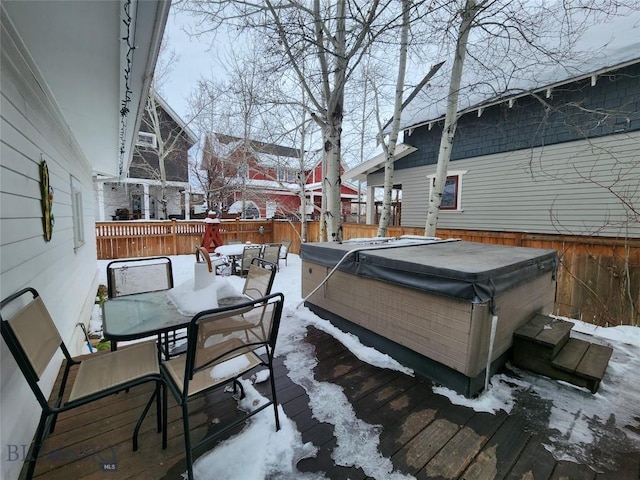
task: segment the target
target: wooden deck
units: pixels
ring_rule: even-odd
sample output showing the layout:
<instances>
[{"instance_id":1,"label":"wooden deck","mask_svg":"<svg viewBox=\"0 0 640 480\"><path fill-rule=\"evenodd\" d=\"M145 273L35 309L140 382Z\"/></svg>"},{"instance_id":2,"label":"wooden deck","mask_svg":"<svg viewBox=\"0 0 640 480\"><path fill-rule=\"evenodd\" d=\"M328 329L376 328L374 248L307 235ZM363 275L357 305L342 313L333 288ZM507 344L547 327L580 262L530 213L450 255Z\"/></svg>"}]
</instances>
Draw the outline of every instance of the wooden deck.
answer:
<instances>
[{"instance_id":1,"label":"wooden deck","mask_svg":"<svg viewBox=\"0 0 640 480\"><path fill-rule=\"evenodd\" d=\"M380 452L393 462L395 469L420 479L433 478L477 480L483 479L538 480L554 479L607 480L638 480L640 476L640 452L625 450L625 445L593 445L592 458L607 457L611 469L597 473L587 465L555 460L543 445L550 438L546 427L550 406L536 396L518 399L518 411L508 415L503 412L496 414L478 413L469 408L452 405L446 397L434 394L429 381L374 367L359 361L335 339L316 329L309 328L306 341L315 346L318 364L314 372L317 380L335 383L343 388L358 417L368 423L381 425ZM161 435L155 431L155 413L151 411L141 431L139 452L131 452L131 437L134 424L151 391L150 385L138 387L60 416L54 433L48 437L37 463L36 478L43 480L94 479L181 479L181 473L185 471L182 426L180 412L170 395L169 414L168 449L161 450ZM368 478L361 469L336 466L331 455L336 443L332 424L318 422L312 415L305 390L287 377L282 357L277 357L276 377L279 400L289 418L294 420L304 442L312 441L318 448L317 457L301 460L296 467L302 472L322 472L326 478L358 480ZM223 422L237 414L235 401L222 391L193 401L198 407L192 416L193 438L218 419Z\"/></svg>"}]
</instances>

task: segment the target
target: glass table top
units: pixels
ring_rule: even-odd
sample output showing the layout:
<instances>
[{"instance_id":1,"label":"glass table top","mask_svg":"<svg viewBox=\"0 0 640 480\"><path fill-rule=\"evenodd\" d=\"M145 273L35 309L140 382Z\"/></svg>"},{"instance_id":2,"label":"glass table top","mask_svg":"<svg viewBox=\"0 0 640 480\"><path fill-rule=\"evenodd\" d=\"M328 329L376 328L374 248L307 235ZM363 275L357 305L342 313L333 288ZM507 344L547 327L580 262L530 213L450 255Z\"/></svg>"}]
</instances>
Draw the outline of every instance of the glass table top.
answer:
<instances>
[{"instance_id":1,"label":"glass table top","mask_svg":"<svg viewBox=\"0 0 640 480\"><path fill-rule=\"evenodd\" d=\"M156 291L112 298L103 303L103 333L106 339L118 339L123 340L140 338L181 328L186 327L192 317L181 314L167 296L167 291Z\"/></svg>"},{"instance_id":2,"label":"glass table top","mask_svg":"<svg viewBox=\"0 0 640 480\"><path fill-rule=\"evenodd\" d=\"M103 334L106 339L115 340L130 340L172 331L186 327L193 317L181 314L167 295L167 290L153 292L141 293L113 298L106 301L102 304L103 314ZM220 307L246 302L250 298L242 296L234 296L227 298L221 298L217 301Z\"/></svg>"}]
</instances>

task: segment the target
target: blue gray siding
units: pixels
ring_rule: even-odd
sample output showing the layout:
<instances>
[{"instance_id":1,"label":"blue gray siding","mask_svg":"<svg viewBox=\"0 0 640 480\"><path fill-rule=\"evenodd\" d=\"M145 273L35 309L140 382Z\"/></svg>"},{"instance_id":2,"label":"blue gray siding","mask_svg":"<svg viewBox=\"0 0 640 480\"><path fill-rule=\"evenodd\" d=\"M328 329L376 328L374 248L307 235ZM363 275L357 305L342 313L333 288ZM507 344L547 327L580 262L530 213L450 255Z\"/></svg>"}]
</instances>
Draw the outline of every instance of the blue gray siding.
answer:
<instances>
[{"instance_id":1,"label":"blue gray siding","mask_svg":"<svg viewBox=\"0 0 640 480\"><path fill-rule=\"evenodd\" d=\"M517 99L511 108L507 102L486 108L478 118L476 111L466 114L459 119L451 157L452 161L584 139L640 130L640 62L610 74L598 77L596 85L591 87L591 79L586 79L551 90L551 97L547 99L544 92L537 97L528 96ZM417 147L417 151L396 162L397 170L436 163L443 122L432 124L431 131L427 125L415 129L405 137L404 142Z\"/></svg>"}]
</instances>

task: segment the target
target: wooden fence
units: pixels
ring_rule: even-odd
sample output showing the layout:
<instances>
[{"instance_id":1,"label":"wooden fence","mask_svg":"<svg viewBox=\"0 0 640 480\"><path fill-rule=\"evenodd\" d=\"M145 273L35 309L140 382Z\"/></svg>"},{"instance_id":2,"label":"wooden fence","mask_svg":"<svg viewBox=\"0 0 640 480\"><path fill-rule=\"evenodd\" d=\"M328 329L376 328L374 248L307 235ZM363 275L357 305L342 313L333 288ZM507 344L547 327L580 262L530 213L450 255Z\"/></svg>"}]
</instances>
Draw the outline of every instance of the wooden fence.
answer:
<instances>
[{"instance_id":1,"label":"wooden fence","mask_svg":"<svg viewBox=\"0 0 640 480\"><path fill-rule=\"evenodd\" d=\"M560 262L555 313L603 326L624 324L636 325L640 324L640 239L627 239L501 232L438 229L437 235L442 238L458 238L469 241L504 245L551 249L558 251ZM204 232L204 223L200 221L141 222L133 221L96 223L97 251L99 259L109 259L161 255L192 254L200 243ZM292 240L291 253L300 253L300 224L277 220L222 220L221 235L224 243L234 239L242 242L265 243L279 242L285 239ZM376 235L378 226L361 224L343 224L343 239L368 238ZM389 227L387 235L393 237L404 235L423 235L424 227ZM308 222L307 242L319 241L319 222Z\"/></svg>"}]
</instances>

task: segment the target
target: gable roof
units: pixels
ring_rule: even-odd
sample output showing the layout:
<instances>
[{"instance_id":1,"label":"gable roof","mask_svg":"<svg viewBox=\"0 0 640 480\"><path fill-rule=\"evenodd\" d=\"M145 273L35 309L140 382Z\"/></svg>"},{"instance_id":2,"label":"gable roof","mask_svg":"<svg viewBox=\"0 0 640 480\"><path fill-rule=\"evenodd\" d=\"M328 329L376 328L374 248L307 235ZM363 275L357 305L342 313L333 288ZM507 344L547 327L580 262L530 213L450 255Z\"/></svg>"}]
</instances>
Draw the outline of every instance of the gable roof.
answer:
<instances>
[{"instance_id":1,"label":"gable roof","mask_svg":"<svg viewBox=\"0 0 640 480\"><path fill-rule=\"evenodd\" d=\"M501 93L495 94L496 85L489 83L481 83L474 73L467 71L462 84L458 110L463 114L507 101L514 101L518 98L547 90L582 79L591 77L595 83L598 76L617 69L640 62L640 12L634 11L631 15L614 17L607 22L591 25L578 40L574 50L581 52L588 52L588 55L579 55L558 65L545 67L541 65L539 69L510 84ZM429 87L421 91L407 106L402 113L400 130L416 128L442 119L445 113L451 64L449 60L433 79Z\"/></svg>"},{"instance_id":2,"label":"gable roof","mask_svg":"<svg viewBox=\"0 0 640 480\"><path fill-rule=\"evenodd\" d=\"M249 147L253 152L281 157L299 158L300 154L299 149L253 140L249 140L248 143ZM219 133L215 133L215 138L222 144L228 145L235 144L234 147L237 148L241 146L244 142L243 138L233 136Z\"/></svg>"},{"instance_id":3,"label":"gable roof","mask_svg":"<svg viewBox=\"0 0 640 480\"><path fill-rule=\"evenodd\" d=\"M185 134L191 146L197 143L198 139L196 135L190 127L184 121L169 105L158 93L154 91L153 94L160 105L165 111L182 130Z\"/></svg>"}]
</instances>

